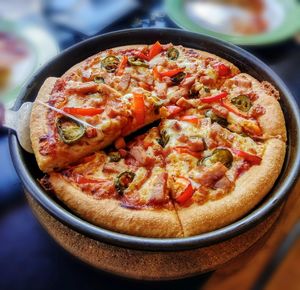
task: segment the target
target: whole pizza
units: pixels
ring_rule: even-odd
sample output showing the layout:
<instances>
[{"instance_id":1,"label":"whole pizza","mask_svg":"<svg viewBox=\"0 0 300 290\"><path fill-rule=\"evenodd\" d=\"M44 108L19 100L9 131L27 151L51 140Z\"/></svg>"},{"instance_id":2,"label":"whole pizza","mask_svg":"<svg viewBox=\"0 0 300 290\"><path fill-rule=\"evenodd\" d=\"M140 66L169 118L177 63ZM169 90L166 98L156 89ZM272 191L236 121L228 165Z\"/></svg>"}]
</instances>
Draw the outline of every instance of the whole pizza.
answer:
<instances>
[{"instance_id":1,"label":"whole pizza","mask_svg":"<svg viewBox=\"0 0 300 290\"><path fill-rule=\"evenodd\" d=\"M44 188L52 192L74 212L87 221L104 228L131 235L151 237L185 237L211 231L229 224L245 215L259 203L272 187L281 170L285 155L286 144L286 133L284 117L278 100L280 95L269 82L260 82L247 74L240 72L238 68L224 59L206 52L177 45L156 43L149 45L137 45L118 47L99 52L73 67L59 78L48 77L40 90L32 110L31 121L31 140L38 165L45 175L40 181Z\"/></svg>"}]
</instances>

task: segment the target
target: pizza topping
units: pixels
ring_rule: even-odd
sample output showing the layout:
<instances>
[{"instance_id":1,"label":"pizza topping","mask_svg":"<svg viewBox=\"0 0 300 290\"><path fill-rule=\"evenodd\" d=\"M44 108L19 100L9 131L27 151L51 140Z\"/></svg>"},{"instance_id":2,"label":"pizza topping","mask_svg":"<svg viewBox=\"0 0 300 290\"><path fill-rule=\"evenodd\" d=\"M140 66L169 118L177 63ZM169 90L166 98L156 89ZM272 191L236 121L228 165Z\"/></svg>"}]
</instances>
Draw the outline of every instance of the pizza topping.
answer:
<instances>
[{"instance_id":1,"label":"pizza topping","mask_svg":"<svg viewBox=\"0 0 300 290\"><path fill-rule=\"evenodd\" d=\"M123 56L118 68L116 74L117 76L121 76L123 74L128 61L128 57L127 56Z\"/></svg>"},{"instance_id":2,"label":"pizza topping","mask_svg":"<svg viewBox=\"0 0 300 290\"><path fill-rule=\"evenodd\" d=\"M152 202L156 202L156 203L165 201L165 195L166 191L167 181L168 174L164 172L157 174L157 175L153 180L150 185L151 187L151 191L149 201Z\"/></svg>"},{"instance_id":3,"label":"pizza topping","mask_svg":"<svg viewBox=\"0 0 300 290\"><path fill-rule=\"evenodd\" d=\"M132 66L139 66L148 68L149 66L144 60L137 57L132 56L134 57L129 57L128 59L128 63Z\"/></svg>"},{"instance_id":4,"label":"pizza topping","mask_svg":"<svg viewBox=\"0 0 300 290\"><path fill-rule=\"evenodd\" d=\"M211 103L216 102L226 97L227 97L228 93L226 92L221 92L221 93L208 97L203 98L199 99L202 101L200 102L207 103Z\"/></svg>"},{"instance_id":5,"label":"pizza topping","mask_svg":"<svg viewBox=\"0 0 300 290\"><path fill-rule=\"evenodd\" d=\"M193 151L187 146L178 146L174 147L174 150L180 154L188 154L198 159L202 158L202 154L201 152L197 152Z\"/></svg>"},{"instance_id":6,"label":"pizza topping","mask_svg":"<svg viewBox=\"0 0 300 290\"><path fill-rule=\"evenodd\" d=\"M173 77L180 73L184 71L184 69L182 68L176 68L174 69L162 72L158 72L161 78L162 77L167 76L172 78Z\"/></svg>"},{"instance_id":7,"label":"pizza topping","mask_svg":"<svg viewBox=\"0 0 300 290\"><path fill-rule=\"evenodd\" d=\"M160 53L163 49L163 48L159 42L158 40L157 42L153 44L150 48L149 53L149 57L148 55L149 60L153 59L154 57Z\"/></svg>"},{"instance_id":8,"label":"pizza topping","mask_svg":"<svg viewBox=\"0 0 300 290\"><path fill-rule=\"evenodd\" d=\"M224 77L229 76L231 75L231 71L230 67L226 65L223 63L216 63L218 64L214 64L213 67L217 70L219 78L220 77Z\"/></svg>"},{"instance_id":9,"label":"pizza topping","mask_svg":"<svg viewBox=\"0 0 300 290\"><path fill-rule=\"evenodd\" d=\"M79 123L65 116L63 116L58 119L56 124L60 138L64 143L69 144L75 143L77 141L85 134L85 127Z\"/></svg>"},{"instance_id":10,"label":"pizza topping","mask_svg":"<svg viewBox=\"0 0 300 290\"><path fill-rule=\"evenodd\" d=\"M215 114L213 110L208 110L205 112L205 116L211 119L212 122L217 122L219 124L223 127L227 127L228 123L226 119L218 116Z\"/></svg>"},{"instance_id":11,"label":"pizza topping","mask_svg":"<svg viewBox=\"0 0 300 290\"><path fill-rule=\"evenodd\" d=\"M174 47L170 47L167 52L167 57L171 60L177 60L179 56L179 52L178 49L177 49Z\"/></svg>"},{"instance_id":12,"label":"pizza topping","mask_svg":"<svg viewBox=\"0 0 300 290\"><path fill-rule=\"evenodd\" d=\"M133 93L133 100L132 109L133 115L136 121L137 126L143 125L145 121L145 106L144 95L135 93L134 95Z\"/></svg>"},{"instance_id":13,"label":"pizza topping","mask_svg":"<svg viewBox=\"0 0 300 290\"><path fill-rule=\"evenodd\" d=\"M156 141L164 148L169 141L170 139L170 137L165 130L162 130L160 133L161 138Z\"/></svg>"},{"instance_id":14,"label":"pizza topping","mask_svg":"<svg viewBox=\"0 0 300 290\"><path fill-rule=\"evenodd\" d=\"M105 82L104 78L99 76L95 76L93 80L94 80L94 82L99 84L100 83L105 83Z\"/></svg>"},{"instance_id":15,"label":"pizza topping","mask_svg":"<svg viewBox=\"0 0 300 290\"><path fill-rule=\"evenodd\" d=\"M115 144L114 144L116 149L118 149L125 148L126 146L126 145L125 141L123 137L119 137L115 142Z\"/></svg>"},{"instance_id":16,"label":"pizza topping","mask_svg":"<svg viewBox=\"0 0 300 290\"><path fill-rule=\"evenodd\" d=\"M226 192L230 191L232 188L234 184L229 179L226 175L224 176L214 184L214 188L217 189L221 189L225 191Z\"/></svg>"},{"instance_id":17,"label":"pizza topping","mask_svg":"<svg viewBox=\"0 0 300 290\"><path fill-rule=\"evenodd\" d=\"M131 78L131 74L129 73L124 73L121 78L119 84L118 83L117 88L118 90L123 92L126 91L129 86Z\"/></svg>"},{"instance_id":18,"label":"pizza topping","mask_svg":"<svg viewBox=\"0 0 300 290\"><path fill-rule=\"evenodd\" d=\"M207 167L209 167L213 165L218 162L222 163L222 164L228 168L230 168L232 164L233 160L233 158L232 154L229 150L224 148L219 148L221 149L215 149L210 156L207 157L201 160L201 165L203 165Z\"/></svg>"},{"instance_id":19,"label":"pizza topping","mask_svg":"<svg viewBox=\"0 0 300 290\"><path fill-rule=\"evenodd\" d=\"M251 114L250 112L252 118L256 119L264 114L265 114L266 111L265 108L258 104L256 104L256 105L252 107Z\"/></svg>"},{"instance_id":20,"label":"pizza topping","mask_svg":"<svg viewBox=\"0 0 300 290\"><path fill-rule=\"evenodd\" d=\"M98 90L98 84L94 82L87 82L83 83L81 82L69 81L67 84L66 89L67 93L71 94L75 93L76 94L81 94L96 93Z\"/></svg>"},{"instance_id":21,"label":"pizza topping","mask_svg":"<svg viewBox=\"0 0 300 290\"><path fill-rule=\"evenodd\" d=\"M254 165L259 165L261 163L262 159L261 157L248 153L247 152L236 149L232 149L232 152L238 156L242 158L250 163Z\"/></svg>"},{"instance_id":22,"label":"pizza topping","mask_svg":"<svg viewBox=\"0 0 300 290\"><path fill-rule=\"evenodd\" d=\"M194 179L202 185L208 187L213 187L217 181L221 179L225 174L227 171L228 170L226 166L224 166L221 162L217 162L212 165L213 166L208 167L204 167L203 170L202 170L196 174L195 173Z\"/></svg>"},{"instance_id":23,"label":"pizza topping","mask_svg":"<svg viewBox=\"0 0 300 290\"><path fill-rule=\"evenodd\" d=\"M72 115L87 116L93 116L101 113L105 110L102 108L80 108L70 107L67 107L63 108L63 111L67 113Z\"/></svg>"},{"instance_id":24,"label":"pizza topping","mask_svg":"<svg viewBox=\"0 0 300 290\"><path fill-rule=\"evenodd\" d=\"M117 162L121 160L121 156L120 152L111 152L107 155L109 155L109 161L112 162Z\"/></svg>"},{"instance_id":25,"label":"pizza topping","mask_svg":"<svg viewBox=\"0 0 300 290\"><path fill-rule=\"evenodd\" d=\"M116 71L118 69L120 62L118 58L115 56L111 55L104 58L101 63L104 68L105 68L107 72L112 73Z\"/></svg>"},{"instance_id":26,"label":"pizza topping","mask_svg":"<svg viewBox=\"0 0 300 290\"><path fill-rule=\"evenodd\" d=\"M192 197L195 190L194 190L190 180L184 177L178 177L174 178L174 189L172 190L176 191L176 196L175 198L176 202L177 202L182 205L184 204Z\"/></svg>"},{"instance_id":27,"label":"pizza topping","mask_svg":"<svg viewBox=\"0 0 300 290\"><path fill-rule=\"evenodd\" d=\"M183 121L188 122L195 125L198 125L200 120L197 116L191 115L187 115L180 117L180 120Z\"/></svg>"},{"instance_id":28,"label":"pizza topping","mask_svg":"<svg viewBox=\"0 0 300 290\"><path fill-rule=\"evenodd\" d=\"M125 189L126 190L130 184L134 179L135 177L135 173L128 171L122 172L124 173L119 174L115 180L115 187L117 191L120 195L123 195Z\"/></svg>"},{"instance_id":29,"label":"pizza topping","mask_svg":"<svg viewBox=\"0 0 300 290\"><path fill-rule=\"evenodd\" d=\"M185 73L181 71L181 72L178 73L172 76L171 79L172 83L177 84L181 83L185 77L186 75L186 73Z\"/></svg>"},{"instance_id":30,"label":"pizza topping","mask_svg":"<svg viewBox=\"0 0 300 290\"><path fill-rule=\"evenodd\" d=\"M168 105L170 106L165 106L161 107L160 112L161 117L166 118L177 115L177 114L183 110L184 109L180 107L175 105Z\"/></svg>"},{"instance_id":31,"label":"pizza topping","mask_svg":"<svg viewBox=\"0 0 300 290\"><path fill-rule=\"evenodd\" d=\"M248 96L244 95L240 95L231 99L231 103L235 106L241 111L244 112L248 112L250 109L252 105L250 100Z\"/></svg>"}]
</instances>

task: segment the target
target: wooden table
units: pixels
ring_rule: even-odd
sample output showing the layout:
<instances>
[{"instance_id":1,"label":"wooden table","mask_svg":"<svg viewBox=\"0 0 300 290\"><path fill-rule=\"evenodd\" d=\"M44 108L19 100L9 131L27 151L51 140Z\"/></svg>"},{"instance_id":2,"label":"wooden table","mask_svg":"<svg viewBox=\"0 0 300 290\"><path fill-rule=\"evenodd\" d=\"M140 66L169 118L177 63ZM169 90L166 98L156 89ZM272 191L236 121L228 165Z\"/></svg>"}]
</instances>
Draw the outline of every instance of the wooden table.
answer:
<instances>
[{"instance_id":1,"label":"wooden table","mask_svg":"<svg viewBox=\"0 0 300 290\"><path fill-rule=\"evenodd\" d=\"M213 290L217 289L228 290L232 290L239 289L244 290L253 289L254 285L268 265L268 264L288 234L300 219L300 179L298 179L279 218L272 231L264 239L243 255L233 260L212 274L201 290ZM267 286L266 290L299 290L300 288L300 238L296 243L276 270Z\"/></svg>"}]
</instances>

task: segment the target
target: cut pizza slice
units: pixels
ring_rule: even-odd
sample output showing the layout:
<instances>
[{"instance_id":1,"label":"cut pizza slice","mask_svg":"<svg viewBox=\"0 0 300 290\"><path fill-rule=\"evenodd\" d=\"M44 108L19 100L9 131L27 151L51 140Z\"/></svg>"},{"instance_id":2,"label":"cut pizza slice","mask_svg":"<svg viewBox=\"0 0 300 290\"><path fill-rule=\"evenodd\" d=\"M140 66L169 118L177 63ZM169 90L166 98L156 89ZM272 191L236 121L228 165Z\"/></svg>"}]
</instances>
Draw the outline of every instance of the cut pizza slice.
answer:
<instances>
[{"instance_id":1,"label":"cut pizza slice","mask_svg":"<svg viewBox=\"0 0 300 290\"><path fill-rule=\"evenodd\" d=\"M185 119L183 115L176 119L164 120L160 126L160 131L165 141L166 169L168 173L168 185L171 197L175 202L178 215L185 235L189 236L216 229L237 219L250 210L261 200L270 189L274 183L277 175L280 171L283 163L285 152L285 143L279 139L270 139L265 142L258 142L249 137L232 132L215 122L213 124L210 118L204 118L200 120L191 122L190 118Z\"/></svg>"},{"instance_id":2,"label":"cut pizza slice","mask_svg":"<svg viewBox=\"0 0 300 290\"><path fill-rule=\"evenodd\" d=\"M156 100L148 95L134 93L130 94L122 95L110 87L105 84L100 84L93 82L86 82L84 83L53 78L48 78L40 90L33 108L31 116L31 137L33 149L39 166L42 171L48 172L56 168L61 168L78 160L84 156L103 148L109 145L119 137L125 136L146 125L151 123L159 118L158 110L156 110ZM81 122L79 122L69 117L71 115ZM118 143L122 146L122 142Z\"/></svg>"},{"instance_id":3,"label":"cut pizza slice","mask_svg":"<svg viewBox=\"0 0 300 290\"><path fill-rule=\"evenodd\" d=\"M183 236L180 223L177 217L176 212L168 194L167 183L168 174L166 172L161 147L158 142L159 138L158 128L152 128L148 134L140 136L127 144L124 149L112 150L107 153L99 152L85 158L78 164L67 168L59 172L52 172L42 180L42 184L47 184L47 188L51 188L59 199L63 201L67 206L80 216L94 224L111 230L133 235L155 237L178 237Z\"/></svg>"}]
</instances>

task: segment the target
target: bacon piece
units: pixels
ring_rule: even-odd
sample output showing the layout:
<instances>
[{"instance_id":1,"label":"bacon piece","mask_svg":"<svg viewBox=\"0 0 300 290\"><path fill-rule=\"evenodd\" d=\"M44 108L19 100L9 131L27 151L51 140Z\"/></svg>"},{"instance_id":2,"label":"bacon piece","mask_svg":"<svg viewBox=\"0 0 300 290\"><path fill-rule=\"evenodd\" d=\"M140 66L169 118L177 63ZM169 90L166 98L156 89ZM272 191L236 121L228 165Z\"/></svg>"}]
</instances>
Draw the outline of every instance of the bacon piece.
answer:
<instances>
[{"instance_id":1,"label":"bacon piece","mask_svg":"<svg viewBox=\"0 0 300 290\"><path fill-rule=\"evenodd\" d=\"M183 97L181 97L176 103L176 105L182 108L187 109L191 108L194 106L188 101L190 100L188 100Z\"/></svg>"},{"instance_id":2,"label":"bacon piece","mask_svg":"<svg viewBox=\"0 0 300 290\"><path fill-rule=\"evenodd\" d=\"M161 173L157 175L157 176L154 180L151 185L152 185L150 189L151 194L150 197L150 201L153 201L157 203L160 202L164 202L166 198L166 183L168 174L166 173Z\"/></svg>"},{"instance_id":3,"label":"bacon piece","mask_svg":"<svg viewBox=\"0 0 300 290\"><path fill-rule=\"evenodd\" d=\"M205 148L205 144L203 139L202 138L192 139L190 138L187 143L188 147L191 151L196 152L203 151Z\"/></svg>"},{"instance_id":4,"label":"bacon piece","mask_svg":"<svg viewBox=\"0 0 300 290\"><path fill-rule=\"evenodd\" d=\"M194 84L196 77L194 76L189 77L185 78L181 84L181 86L186 88L188 89L192 88L190 87Z\"/></svg>"},{"instance_id":5,"label":"bacon piece","mask_svg":"<svg viewBox=\"0 0 300 290\"><path fill-rule=\"evenodd\" d=\"M158 97L165 97L167 93L167 90L168 88L166 83L156 82L155 83L155 90L157 94Z\"/></svg>"},{"instance_id":6,"label":"bacon piece","mask_svg":"<svg viewBox=\"0 0 300 290\"><path fill-rule=\"evenodd\" d=\"M224 107L218 104L213 104L212 107L212 111L218 116L226 119L228 115L229 111Z\"/></svg>"},{"instance_id":7,"label":"bacon piece","mask_svg":"<svg viewBox=\"0 0 300 290\"><path fill-rule=\"evenodd\" d=\"M83 83L81 82L69 81L66 86L66 88L67 92L71 94L74 93L80 94L95 93L98 91L98 84L94 82L87 82Z\"/></svg>"},{"instance_id":8,"label":"bacon piece","mask_svg":"<svg viewBox=\"0 0 300 290\"><path fill-rule=\"evenodd\" d=\"M209 87L214 85L215 84L215 80L208 76L201 76L200 78L200 82L204 84L204 85Z\"/></svg>"},{"instance_id":9,"label":"bacon piece","mask_svg":"<svg viewBox=\"0 0 300 290\"><path fill-rule=\"evenodd\" d=\"M219 180L215 183L214 188L217 189L221 189L225 191L226 192L230 191L231 187L232 189L233 184L228 178L226 175L224 176Z\"/></svg>"},{"instance_id":10,"label":"bacon piece","mask_svg":"<svg viewBox=\"0 0 300 290\"><path fill-rule=\"evenodd\" d=\"M142 146L135 146L131 148L129 152L133 158L139 162L139 164L146 166L150 166L154 164L155 160L155 159L148 156L146 152Z\"/></svg>"},{"instance_id":11,"label":"bacon piece","mask_svg":"<svg viewBox=\"0 0 300 290\"><path fill-rule=\"evenodd\" d=\"M117 85L117 89L121 91L126 91L130 83L131 76L130 73L124 73L121 78L119 84Z\"/></svg>"},{"instance_id":12,"label":"bacon piece","mask_svg":"<svg viewBox=\"0 0 300 290\"><path fill-rule=\"evenodd\" d=\"M213 123L211 127L210 137L215 141L216 141L219 146L231 147L231 145L233 141L234 135L228 132L221 126L217 123Z\"/></svg>"},{"instance_id":13,"label":"bacon piece","mask_svg":"<svg viewBox=\"0 0 300 290\"><path fill-rule=\"evenodd\" d=\"M217 181L224 177L225 173L226 173L227 169L222 163L218 162L213 165L214 166L208 167L203 167L202 171L200 172L194 177L196 181L200 183L202 185L208 187L213 187Z\"/></svg>"}]
</instances>

